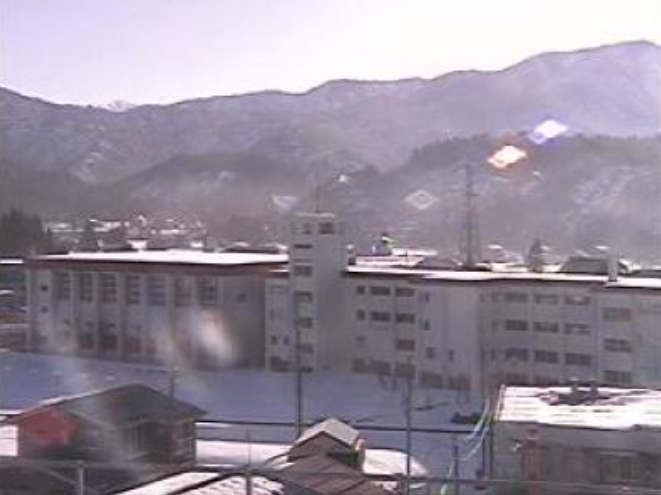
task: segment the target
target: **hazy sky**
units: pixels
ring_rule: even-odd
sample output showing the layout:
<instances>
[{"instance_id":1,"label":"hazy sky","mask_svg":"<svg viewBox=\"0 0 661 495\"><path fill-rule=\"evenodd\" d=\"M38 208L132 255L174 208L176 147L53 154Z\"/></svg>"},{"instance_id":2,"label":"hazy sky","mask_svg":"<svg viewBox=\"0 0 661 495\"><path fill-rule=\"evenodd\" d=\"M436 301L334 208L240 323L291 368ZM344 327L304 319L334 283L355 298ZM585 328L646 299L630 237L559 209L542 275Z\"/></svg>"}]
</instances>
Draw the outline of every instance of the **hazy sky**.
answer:
<instances>
[{"instance_id":1,"label":"hazy sky","mask_svg":"<svg viewBox=\"0 0 661 495\"><path fill-rule=\"evenodd\" d=\"M188 98L271 89L301 91L336 78L389 79L418 76L431 77L456 69L499 69L538 52L574 49L627 40L647 39L661 44L661 0L241 0L1 0L0 5L1 69L0 84L24 93L60 102L94 103L126 100L137 103L175 101Z\"/></svg>"}]
</instances>

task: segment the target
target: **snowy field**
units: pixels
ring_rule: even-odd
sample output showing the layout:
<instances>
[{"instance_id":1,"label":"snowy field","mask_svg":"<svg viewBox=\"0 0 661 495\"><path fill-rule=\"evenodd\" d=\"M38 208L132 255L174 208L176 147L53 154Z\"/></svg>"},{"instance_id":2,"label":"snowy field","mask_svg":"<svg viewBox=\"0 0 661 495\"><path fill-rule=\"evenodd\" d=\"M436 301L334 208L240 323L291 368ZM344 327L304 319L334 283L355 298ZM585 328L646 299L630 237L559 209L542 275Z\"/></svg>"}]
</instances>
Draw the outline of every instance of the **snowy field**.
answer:
<instances>
[{"instance_id":1,"label":"snowy field","mask_svg":"<svg viewBox=\"0 0 661 495\"><path fill-rule=\"evenodd\" d=\"M58 396L76 394L130 383L141 382L163 391L167 390L168 376L165 369L153 366L55 356L2 352L0 356L0 410L19 410L37 405L41 400ZM293 421L295 412L295 391L293 375L245 369L208 372L181 372L176 377L176 396L206 410L208 420L241 421ZM393 383L382 383L374 377L332 373L305 374L304 383L304 408L306 420L313 421L330 416L350 421L360 430L362 424L403 427L405 423L403 402L404 382L393 388ZM202 425L198 429L200 462L239 465L249 462L258 464L282 451L296 436L291 426L258 426L215 423ZM414 406L426 406L426 410L414 410L412 426L464 430L470 427L453 425L450 420L454 412L468 413L482 410L482 404L468 403L453 392L414 390ZM415 433L413 437L414 470L418 473L446 475L451 462L451 434ZM372 472L403 471L405 432L362 431L369 449L367 467ZM461 476L473 476L481 461L481 449L474 446L481 439L458 434L461 457L467 457L461 464Z\"/></svg>"}]
</instances>

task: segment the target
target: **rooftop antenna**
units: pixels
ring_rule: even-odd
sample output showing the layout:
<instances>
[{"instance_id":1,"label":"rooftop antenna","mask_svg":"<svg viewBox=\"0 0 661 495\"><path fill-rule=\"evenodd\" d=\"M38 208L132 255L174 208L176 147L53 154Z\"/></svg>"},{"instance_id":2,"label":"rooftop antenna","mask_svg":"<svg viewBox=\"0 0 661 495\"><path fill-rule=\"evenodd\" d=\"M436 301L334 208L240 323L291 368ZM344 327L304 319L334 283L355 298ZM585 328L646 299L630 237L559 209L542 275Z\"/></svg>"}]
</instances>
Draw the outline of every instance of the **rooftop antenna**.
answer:
<instances>
[{"instance_id":1,"label":"rooftop antenna","mask_svg":"<svg viewBox=\"0 0 661 495\"><path fill-rule=\"evenodd\" d=\"M476 264L481 258L481 246L478 214L474 200L477 195L474 189L474 174L473 167L467 162L464 163L465 177L465 215L462 230L463 230L462 247L465 266L468 268L474 268Z\"/></svg>"}]
</instances>

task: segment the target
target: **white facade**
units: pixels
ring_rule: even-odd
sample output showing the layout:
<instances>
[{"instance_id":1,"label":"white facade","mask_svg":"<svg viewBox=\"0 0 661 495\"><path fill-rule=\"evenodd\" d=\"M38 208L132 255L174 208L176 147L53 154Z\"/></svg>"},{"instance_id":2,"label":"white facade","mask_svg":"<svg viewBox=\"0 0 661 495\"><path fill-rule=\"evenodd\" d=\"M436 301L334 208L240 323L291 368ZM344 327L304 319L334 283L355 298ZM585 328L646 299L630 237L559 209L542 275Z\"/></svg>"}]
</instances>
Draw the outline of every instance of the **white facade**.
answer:
<instances>
[{"instance_id":1,"label":"white facade","mask_svg":"<svg viewBox=\"0 0 661 495\"><path fill-rule=\"evenodd\" d=\"M163 361L173 348L179 358L201 366L249 364L275 371L292 371L298 359L303 370L332 370L376 374L388 379L412 373L418 386L448 388L479 396L490 395L503 383L540 384L563 383L572 378L626 386L661 387L661 279L626 276L610 282L606 275L496 271L456 271L411 267L411 258L404 257L400 268L396 257L360 258L348 264L343 225L332 214L297 214L292 224L289 258L285 255L180 252L102 253L39 257L28 263L32 349L75 353L86 356L143 361ZM295 352L298 338L300 353Z\"/></svg>"},{"instance_id":2,"label":"white facade","mask_svg":"<svg viewBox=\"0 0 661 495\"><path fill-rule=\"evenodd\" d=\"M215 367L244 365L261 366L263 362L264 294L265 275L286 261L284 256L262 255L246 259L244 255L227 254L223 255L197 253L195 258L186 259L187 253L182 254L136 253L48 256L37 258L28 263L29 279L29 300L31 331L29 348L39 351L70 353L83 356L143 362L168 362L171 355L178 364Z\"/></svg>"}]
</instances>

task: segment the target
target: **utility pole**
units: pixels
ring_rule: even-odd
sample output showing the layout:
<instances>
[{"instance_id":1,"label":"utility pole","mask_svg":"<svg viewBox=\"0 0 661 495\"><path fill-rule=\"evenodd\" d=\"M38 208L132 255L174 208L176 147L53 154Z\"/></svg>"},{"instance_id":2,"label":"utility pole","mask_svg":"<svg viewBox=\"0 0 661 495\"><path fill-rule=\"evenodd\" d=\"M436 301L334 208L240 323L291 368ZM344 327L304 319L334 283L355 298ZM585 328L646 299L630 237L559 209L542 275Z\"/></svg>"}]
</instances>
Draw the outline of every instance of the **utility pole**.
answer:
<instances>
[{"instance_id":1,"label":"utility pole","mask_svg":"<svg viewBox=\"0 0 661 495\"><path fill-rule=\"evenodd\" d=\"M85 495L85 479L84 464L81 460L76 463L76 495Z\"/></svg>"},{"instance_id":2,"label":"utility pole","mask_svg":"<svg viewBox=\"0 0 661 495\"><path fill-rule=\"evenodd\" d=\"M301 335L299 321L299 303L298 298L295 293L292 298L292 308L294 339L294 355L295 377L296 413L295 421L296 429L296 438L300 437L303 431L303 375L301 353Z\"/></svg>"},{"instance_id":3,"label":"utility pole","mask_svg":"<svg viewBox=\"0 0 661 495\"><path fill-rule=\"evenodd\" d=\"M460 469L459 464L460 460L459 455L459 447L457 441L456 434L452 434L452 442L453 468L454 488L454 495L460 495L460 491L461 485L459 481L460 477Z\"/></svg>"},{"instance_id":4,"label":"utility pole","mask_svg":"<svg viewBox=\"0 0 661 495\"><path fill-rule=\"evenodd\" d=\"M406 377L406 395L405 399L406 433L406 470L405 495L410 495L411 484L410 479L411 481L412 433L412 410L413 388L413 372L411 359L409 358L407 362L408 366Z\"/></svg>"}]
</instances>

